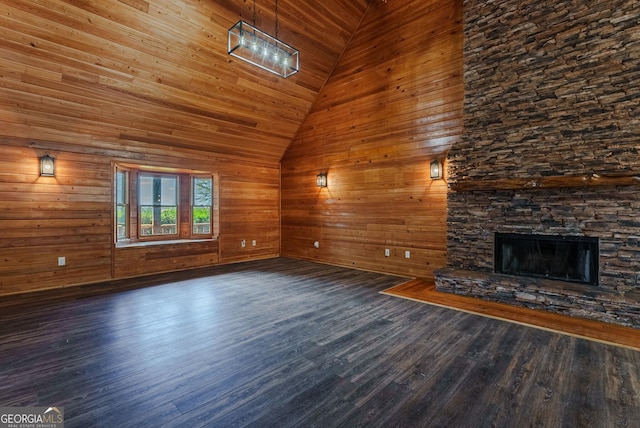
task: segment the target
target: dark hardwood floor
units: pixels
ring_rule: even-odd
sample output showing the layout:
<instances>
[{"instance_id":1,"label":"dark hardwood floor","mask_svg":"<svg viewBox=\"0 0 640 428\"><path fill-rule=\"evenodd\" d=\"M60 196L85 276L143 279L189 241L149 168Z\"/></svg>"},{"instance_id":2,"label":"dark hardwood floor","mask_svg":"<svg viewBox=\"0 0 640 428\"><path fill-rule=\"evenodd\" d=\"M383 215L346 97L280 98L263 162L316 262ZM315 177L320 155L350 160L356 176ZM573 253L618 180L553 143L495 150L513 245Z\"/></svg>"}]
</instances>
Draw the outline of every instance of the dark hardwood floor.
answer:
<instances>
[{"instance_id":1,"label":"dark hardwood floor","mask_svg":"<svg viewBox=\"0 0 640 428\"><path fill-rule=\"evenodd\" d=\"M403 282L403 278L288 259L273 259L160 276L0 299L0 406L64 406L66 427L220 427L243 426L268 427L379 427L587 427L640 426L640 352L378 293Z\"/></svg>"}]
</instances>

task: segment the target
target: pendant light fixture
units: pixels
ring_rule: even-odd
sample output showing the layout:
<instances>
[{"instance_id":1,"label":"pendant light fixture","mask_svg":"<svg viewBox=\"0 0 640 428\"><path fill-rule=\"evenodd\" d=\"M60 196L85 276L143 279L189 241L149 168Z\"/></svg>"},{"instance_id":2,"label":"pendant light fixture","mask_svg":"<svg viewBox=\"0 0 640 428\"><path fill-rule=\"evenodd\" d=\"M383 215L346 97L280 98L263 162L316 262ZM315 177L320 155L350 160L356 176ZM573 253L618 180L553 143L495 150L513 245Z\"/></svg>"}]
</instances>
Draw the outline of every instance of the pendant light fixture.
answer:
<instances>
[{"instance_id":1,"label":"pendant light fixture","mask_svg":"<svg viewBox=\"0 0 640 428\"><path fill-rule=\"evenodd\" d=\"M256 8L254 0L253 11L253 25L241 20L228 30L228 53L233 56L284 78L291 76L299 71L299 51L278 39L278 2L275 0L275 38L255 27L256 15Z\"/></svg>"}]
</instances>

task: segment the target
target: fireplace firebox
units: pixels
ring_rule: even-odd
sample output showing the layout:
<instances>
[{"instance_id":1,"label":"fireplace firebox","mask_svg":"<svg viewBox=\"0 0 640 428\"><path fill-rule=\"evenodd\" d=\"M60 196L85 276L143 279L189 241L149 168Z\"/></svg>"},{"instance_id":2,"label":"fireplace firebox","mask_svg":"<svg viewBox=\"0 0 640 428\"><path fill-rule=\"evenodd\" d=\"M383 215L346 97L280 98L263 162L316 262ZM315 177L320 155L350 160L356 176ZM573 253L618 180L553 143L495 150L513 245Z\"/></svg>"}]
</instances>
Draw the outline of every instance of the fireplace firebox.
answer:
<instances>
[{"instance_id":1,"label":"fireplace firebox","mask_svg":"<svg viewBox=\"0 0 640 428\"><path fill-rule=\"evenodd\" d=\"M551 279L598 286L598 257L599 253L598 244L598 238L571 236L495 233L495 273Z\"/></svg>"}]
</instances>

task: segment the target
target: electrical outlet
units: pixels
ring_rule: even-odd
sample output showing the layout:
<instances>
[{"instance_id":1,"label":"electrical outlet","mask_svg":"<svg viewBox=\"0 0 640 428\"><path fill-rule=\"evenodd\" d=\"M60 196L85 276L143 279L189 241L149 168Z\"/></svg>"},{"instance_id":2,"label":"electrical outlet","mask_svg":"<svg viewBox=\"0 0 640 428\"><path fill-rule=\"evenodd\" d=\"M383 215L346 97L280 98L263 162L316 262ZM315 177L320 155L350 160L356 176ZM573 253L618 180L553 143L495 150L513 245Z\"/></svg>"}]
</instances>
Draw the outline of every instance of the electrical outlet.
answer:
<instances>
[{"instance_id":1,"label":"electrical outlet","mask_svg":"<svg viewBox=\"0 0 640 428\"><path fill-rule=\"evenodd\" d=\"M252 241L252 246L255 247L257 246L257 241L255 240Z\"/></svg>"},{"instance_id":2,"label":"electrical outlet","mask_svg":"<svg viewBox=\"0 0 640 428\"><path fill-rule=\"evenodd\" d=\"M405 252L405 258L408 259L410 258L410 252L411 251L407 250Z\"/></svg>"},{"instance_id":3,"label":"electrical outlet","mask_svg":"<svg viewBox=\"0 0 640 428\"><path fill-rule=\"evenodd\" d=\"M65 266L66 264L66 257L62 256L60 257L58 257L58 266Z\"/></svg>"},{"instance_id":4,"label":"electrical outlet","mask_svg":"<svg viewBox=\"0 0 640 428\"><path fill-rule=\"evenodd\" d=\"M389 249L385 249L384 252L385 257L389 257L390 255L390 251Z\"/></svg>"},{"instance_id":5,"label":"electrical outlet","mask_svg":"<svg viewBox=\"0 0 640 428\"><path fill-rule=\"evenodd\" d=\"M246 242L245 240L241 240L241 246L242 248L246 247Z\"/></svg>"}]
</instances>

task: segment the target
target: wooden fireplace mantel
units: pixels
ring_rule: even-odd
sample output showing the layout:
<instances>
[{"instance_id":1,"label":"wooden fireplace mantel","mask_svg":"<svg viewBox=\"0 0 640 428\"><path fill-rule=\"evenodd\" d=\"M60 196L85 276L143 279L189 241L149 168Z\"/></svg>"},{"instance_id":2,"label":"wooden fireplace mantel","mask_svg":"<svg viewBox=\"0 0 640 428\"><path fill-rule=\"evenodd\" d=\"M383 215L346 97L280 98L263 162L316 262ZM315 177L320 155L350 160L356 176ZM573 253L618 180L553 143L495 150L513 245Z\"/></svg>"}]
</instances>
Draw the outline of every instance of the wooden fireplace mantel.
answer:
<instances>
[{"instance_id":1,"label":"wooden fireplace mantel","mask_svg":"<svg viewBox=\"0 0 640 428\"><path fill-rule=\"evenodd\" d=\"M555 189L562 188L620 186L640 185L640 175L603 175L593 174L591 175L563 176L551 176L526 178L478 180L464 180L452 183L450 186L451 190L459 192L472 191L518 190L525 189Z\"/></svg>"}]
</instances>

